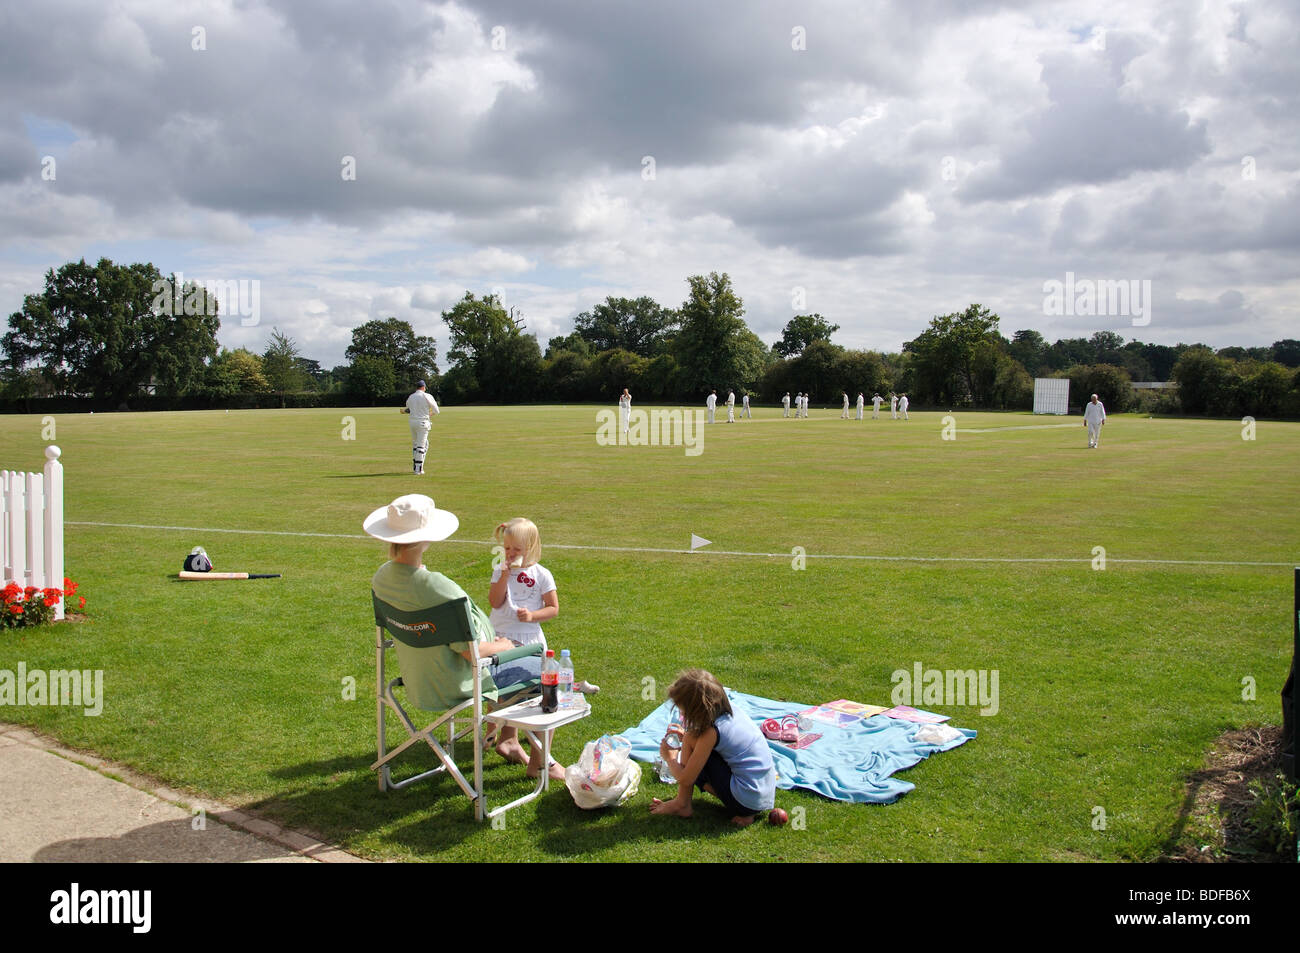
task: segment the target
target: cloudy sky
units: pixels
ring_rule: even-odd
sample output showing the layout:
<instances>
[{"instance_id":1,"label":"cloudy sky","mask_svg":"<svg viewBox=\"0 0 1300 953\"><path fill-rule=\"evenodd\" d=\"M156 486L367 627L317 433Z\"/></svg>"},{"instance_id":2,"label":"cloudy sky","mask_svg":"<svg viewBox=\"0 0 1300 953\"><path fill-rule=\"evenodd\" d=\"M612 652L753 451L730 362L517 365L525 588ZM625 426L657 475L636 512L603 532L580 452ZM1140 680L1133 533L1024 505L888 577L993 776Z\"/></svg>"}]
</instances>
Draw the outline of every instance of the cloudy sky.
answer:
<instances>
[{"instance_id":1,"label":"cloudy sky","mask_svg":"<svg viewBox=\"0 0 1300 953\"><path fill-rule=\"evenodd\" d=\"M353 326L394 314L447 345L440 313L467 291L502 293L544 345L605 295L648 296L676 307L692 273L730 272L751 328L770 344L793 314L818 311L840 326L837 343L895 352L935 316L978 301L1000 313L1003 334L1034 327L1050 340L1108 329L1141 341L1257 345L1300 335L1300 56L1300 12L1292 1L862 2L523 0L235 0L26 0L0 6L0 315L42 288L44 271L75 259L148 262L202 281L260 281L260 314L225 318L220 343L261 351L274 325L327 367L341 363ZM1138 282L1128 313L1048 314L1046 282Z\"/></svg>"}]
</instances>

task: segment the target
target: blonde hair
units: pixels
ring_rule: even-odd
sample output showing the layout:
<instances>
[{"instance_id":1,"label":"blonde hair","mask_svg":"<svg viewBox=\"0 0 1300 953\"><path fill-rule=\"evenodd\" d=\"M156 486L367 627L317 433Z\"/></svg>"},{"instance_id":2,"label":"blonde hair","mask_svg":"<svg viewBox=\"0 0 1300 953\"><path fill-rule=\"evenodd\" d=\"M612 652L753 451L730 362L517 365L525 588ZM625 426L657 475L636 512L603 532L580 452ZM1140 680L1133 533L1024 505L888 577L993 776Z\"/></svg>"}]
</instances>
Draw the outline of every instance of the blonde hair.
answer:
<instances>
[{"instance_id":1,"label":"blonde hair","mask_svg":"<svg viewBox=\"0 0 1300 953\"><path fill-rule=\"evenodd\" d=\"M712 726L719 717L733 713L724 688L714 674L702 669L690 669L682 672L668 689L668 697L677 707L681 713L684 727L690 732L699 733Z\"/></svg>"},{"instance_id":2,"label":"blonde hair","mask_svg":"<svg viewBox=\"0 0 1300 953\"><path fill-rule=\"evenodd\" d=\"M418 548L421 554L431 545L428 541L415 541L417 542L403 543L390 542L388 545L389 560L396 560L404 554L414 548Z\"/></svg>"},{"instance_id":3,"label":"blonde hair","mask_svg":"<svg viewBox=\"0 0 1300 953\"><path fill-rule=\"evenodd\" d=\"M539 562L541 554L540 536L536 525L530 520L521 517L512 519L498 526L495 533L495 539L504 546L508 540L523 550L522 566L530 566Z\"/></svg>"}]
</instances>

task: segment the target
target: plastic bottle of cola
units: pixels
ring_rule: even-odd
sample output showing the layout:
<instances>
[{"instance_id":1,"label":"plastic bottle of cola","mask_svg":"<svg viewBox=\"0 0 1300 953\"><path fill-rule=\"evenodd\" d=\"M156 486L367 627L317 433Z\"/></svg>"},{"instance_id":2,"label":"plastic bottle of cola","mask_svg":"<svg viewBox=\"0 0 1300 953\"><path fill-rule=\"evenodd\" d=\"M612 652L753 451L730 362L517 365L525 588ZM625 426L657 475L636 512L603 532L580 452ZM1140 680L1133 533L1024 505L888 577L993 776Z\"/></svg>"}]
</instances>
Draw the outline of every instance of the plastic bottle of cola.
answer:
<instances>
[{"instance_id":1,"label":"plastic bottle of cola","mask_svg":"<svg viewBox=\"0 0 1300 953\"><path fill-rule=\"evenodd\" d=\"M558 698L559 706L563 709L574 707L576 700L574 692L574 667L569 649L562 649L559 662L558 685Z\"/></svg>"},{"instance_id":2,"label":"plastic bottle of cola","mask_svg":"<svg viewBox=\"0 0 1300 953\"><path fill-rule=\"evenodd\" d=\"M541 667L540 675L541 687L541 705L543 713L552 713L558 710L558 688L559 666L555 658L553 650L547 649Z\"/></svg>"}]
</instances>

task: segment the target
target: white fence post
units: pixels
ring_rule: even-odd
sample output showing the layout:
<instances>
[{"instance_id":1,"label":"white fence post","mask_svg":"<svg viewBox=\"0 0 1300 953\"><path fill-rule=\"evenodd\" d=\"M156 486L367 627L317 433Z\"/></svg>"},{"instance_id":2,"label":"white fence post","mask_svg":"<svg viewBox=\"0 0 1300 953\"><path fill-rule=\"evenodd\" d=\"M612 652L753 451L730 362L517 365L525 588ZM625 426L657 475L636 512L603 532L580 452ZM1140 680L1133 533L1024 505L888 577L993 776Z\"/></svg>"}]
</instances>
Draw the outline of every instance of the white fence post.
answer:
<instances>
[{"instance_id":1,"label":"white fence post","mask_svg":"<svg viewBox=\"0 0 1300 953\"><path fill-rule=\"evenodd\" d=\"M0 530L3 558L0 562L0 582L11 580L24 587L63 589L63 469L59 459L61 451L56 445L45 449L46 462L43 473L0 471ZM60 598L54 609L53 617L57 620L65 617L64 599Z\"/></svg>"},{"instance_id":2,"label":"white fence post","mask_svg":"<svg viewBox=\"0 0 1300 953\"><path fill-rule=\"evenodd\" d=\"M45 449L46 463L44 467L44 561L43 566L47 587L64 588L63 511L63 468L59 460L61 449L52 444ZM65 613L65 600L61 596L54 609L54 620L62 620Z\"/></svg>"},{"instance_id":3,"label":"white fence post","mask_svg":"<svg viewBox=\"0 0 1300 953\"><path fill-rule=\"evenodd\" d=\"M24 492L23 473L16 471L4 471L4 527L5 545L4 578L27 586L26 564L26 513L27 503Z\"/></svg>"}]
</instances>

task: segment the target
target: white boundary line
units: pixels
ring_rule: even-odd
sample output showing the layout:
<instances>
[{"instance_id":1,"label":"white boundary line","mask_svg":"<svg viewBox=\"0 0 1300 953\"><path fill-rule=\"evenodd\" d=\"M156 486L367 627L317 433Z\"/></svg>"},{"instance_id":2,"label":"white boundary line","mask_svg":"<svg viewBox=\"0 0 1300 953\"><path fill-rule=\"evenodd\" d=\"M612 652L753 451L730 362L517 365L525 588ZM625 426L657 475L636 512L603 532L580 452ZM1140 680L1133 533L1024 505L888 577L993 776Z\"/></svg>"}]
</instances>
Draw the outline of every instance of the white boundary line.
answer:
<instances>
[{"instance_id":1,"label":"white boundary line","mask_svg":"<svg viewBox=\"0 0 1300 953\"><path fill-rule=\"evenodd\" d=\"M804 553L806 559L833 559L889 562L956 563L1091 563L1094 557L969 557L832 554ZM169 531L369 540L374 538L363 534L348 534L190 527L184 526L134 524L65 520L65 525ZM731 556L789 559L796 554L789 552L764 552L604 546L548 543L546 548L586 551ZM1293 567L1300 562L1281 562L1117 558L1106 556L1106 563L1131 564L1254 567ZM478 546L493 546L495 541L448 539L445 543Z\"/></svg>"}]
</instances>

